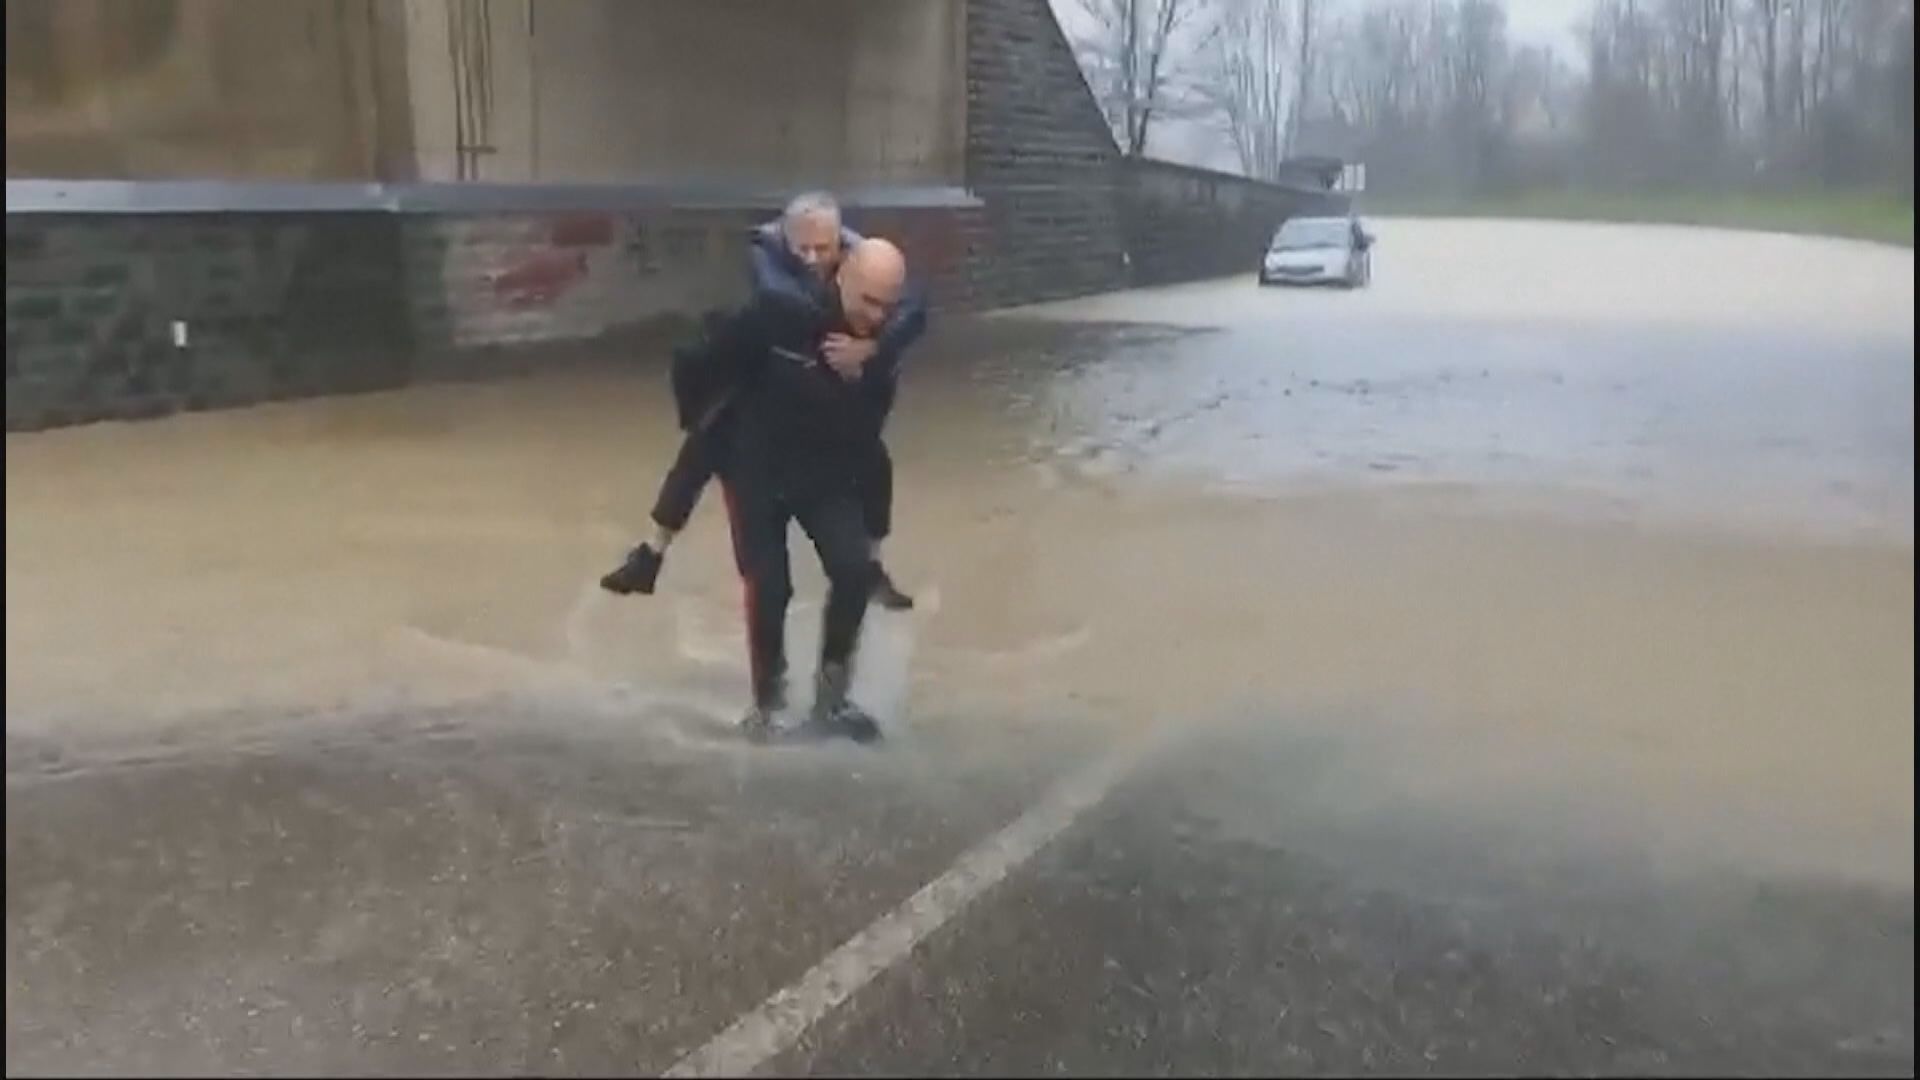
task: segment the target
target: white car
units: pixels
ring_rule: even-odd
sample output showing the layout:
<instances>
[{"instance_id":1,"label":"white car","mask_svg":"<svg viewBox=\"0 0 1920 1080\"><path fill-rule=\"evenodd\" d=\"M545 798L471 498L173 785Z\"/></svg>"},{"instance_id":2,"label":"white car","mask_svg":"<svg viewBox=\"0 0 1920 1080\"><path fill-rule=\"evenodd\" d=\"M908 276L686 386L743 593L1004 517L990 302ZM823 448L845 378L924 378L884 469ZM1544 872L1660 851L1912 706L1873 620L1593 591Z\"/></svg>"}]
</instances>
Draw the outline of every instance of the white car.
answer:
<instances>
[{"instance_id":1,"label":"white car","mask_svg":"<svg viewBox=\"0 0 1920 1080\"><path fill-rule=\"evenodd\" d=\"M1281 283L1302 284L1338 284L1348 288L1364 287L1370 280L1370 250L1375 238L1363 229L1357 216L1299 217L1287 219L1276 232L1263 258L1258 277L1260 285Z\"/></svg>"}]
</instances>

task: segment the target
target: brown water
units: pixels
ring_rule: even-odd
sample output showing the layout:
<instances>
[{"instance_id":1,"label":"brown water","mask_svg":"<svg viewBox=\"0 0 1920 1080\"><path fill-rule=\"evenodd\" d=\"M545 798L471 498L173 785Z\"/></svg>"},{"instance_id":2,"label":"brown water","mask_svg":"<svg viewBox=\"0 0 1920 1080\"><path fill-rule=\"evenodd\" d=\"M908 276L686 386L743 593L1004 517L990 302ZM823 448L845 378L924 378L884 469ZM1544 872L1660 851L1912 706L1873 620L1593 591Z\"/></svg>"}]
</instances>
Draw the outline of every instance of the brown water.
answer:
<instances>
[{"instance_id":1,"label":"brown water","mask_svg":"<svg viewBox=\"0 0 1920 1080\"><path fill-rule=\"evenodd\" d=\"M1021 731L1056 723L1097 731L1241 715L1336 733L1358 752L1352 805L1550 808L1595 834L1628 835L1658 853L1911 885L1913 844L1912 253L1830 241L1673 230L1382 222L1376 286L1363 294L1261 292L1248 280L1095 299L944 326L912 369L892 435L903 494L890 562L923 604L910 618L875 613L863 650L862 691L902 732L1020 751ZM660 365L653 359L499 381L7 437L7 726L10 737L138 734L234 719L531 694L573 714L644 724L663 700L723 719L741 705L743 674L734 581L717 501L702 507L652 599L611 599L592 585L638 534L675 438ZM818 571L797 543L796 656L817 613Z\"/></svg>"}]
</instances>

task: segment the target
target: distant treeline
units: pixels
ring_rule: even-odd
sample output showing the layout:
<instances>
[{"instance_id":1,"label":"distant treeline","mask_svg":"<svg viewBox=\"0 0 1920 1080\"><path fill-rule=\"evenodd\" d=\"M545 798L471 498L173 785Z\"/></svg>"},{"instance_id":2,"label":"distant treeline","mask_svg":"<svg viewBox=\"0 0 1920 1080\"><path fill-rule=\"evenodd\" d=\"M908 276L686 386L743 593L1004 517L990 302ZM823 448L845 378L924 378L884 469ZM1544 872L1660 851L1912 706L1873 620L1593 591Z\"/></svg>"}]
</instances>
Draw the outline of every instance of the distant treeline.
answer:
<instances>
[{"instance_id":1,"label":"distant treeline","mask_svg":"<svg viewBox=\"0 0 1920 1080\"><path fill-rule=\"evenodd\" d=\"M1470 199L1537 191L1871 191L1911 200L1913 181L1913 0L1594 0L1578 29L1579 55L1511 40L1501 0L1061 0L1080 8L1075 48L1124 150L1145 152L1154 125L1172 118L1218 125L1249 175L1273 176L1281 159L1298 154L1327 153L1367 162L1369 190L1388 195Z\"/></svg>"}]
</instances>

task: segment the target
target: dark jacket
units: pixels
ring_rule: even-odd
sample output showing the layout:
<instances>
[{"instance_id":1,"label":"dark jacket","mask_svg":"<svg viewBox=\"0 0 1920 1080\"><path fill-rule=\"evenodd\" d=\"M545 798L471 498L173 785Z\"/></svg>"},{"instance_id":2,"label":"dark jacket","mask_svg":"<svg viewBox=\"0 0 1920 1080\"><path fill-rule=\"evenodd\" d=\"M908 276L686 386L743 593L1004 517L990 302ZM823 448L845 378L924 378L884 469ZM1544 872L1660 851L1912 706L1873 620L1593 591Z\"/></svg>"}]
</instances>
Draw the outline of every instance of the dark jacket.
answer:
<instances>
[{"instance_id":1,"label":"dark jacket","mask_svg":"<svg viewBox=\"0 0 1920 1080\"><path fill-rule=\"evenodd\" d=\"M791 345L790 351L820 360L819 340L834 330L846 331L840 318L837 293L795 257L787 245L778 219L753 228L749 234L749 263L753 297L746 310L758 310L750 319L763 328L785 336L812 327L821 327L812 342ZM721 328L740 313L708 311L694 340L673 350L670 376L680 427L688 432L704 429L725 409L744 370L755 362L738 354L739 328L735 327L729 342L718 341ZM898 369L906 348L923 336L928 322L924 295L911 287L877 335L876 352L861 378L878 410L873 427L875 438L894 402ZM858 233L842 228L842 245L848 249L862 239ZM818 373L830 373L821 362Z\"/></svg>"},{"instance_id":2,"label":"dark jacket","mask_svg":"<svg viewBox=\"0 0 1920 1080\"><path fill-rule=\"evenodd\" d=\"M835 303L832 287L815 275L789 250L781 224L777 219L752 228L749 234L751 282L755 294L769 294L809 302L824 310ZM870 364L891 375L896 375L907 348L925 334L928 322L927 301L923 291L912 282L876 338L876 354ZM842 250L849 250L863 238L855 231L842 227L841 236Z\"/></svg>"},{"instance_id":3,"label":"dark jacket","mask_svg":"<svg viewBox=\"0 0 1920 1080\"><path fill-rule=\"evenodd\" d=\"M716 354L714 343L716 335L721 332L730 313L718 310L709 310L702 317L699 329L693 339L673 349L671 355L670 382L676 406L678 423L683 431L694 432L708 427L729 398L738 376L739 366L735 359Z\"/></svg>"},{"instance_id":4,"label":"dark jacket","mask_svg":"<svg viewBox=\"0 0 1920 1080\"><path fill-rule=\"evenodd\" d=\"M805 499L834 488L849 488L870 460L892 397L893 377L871 364L856 381L843 379L821 359L816 345L825 334L847 331L837 302L823 309L762 293L717 325L709 348L735 380L728 436L736 463L762 471L784 495Z\"/></svg>"}]
</instances>

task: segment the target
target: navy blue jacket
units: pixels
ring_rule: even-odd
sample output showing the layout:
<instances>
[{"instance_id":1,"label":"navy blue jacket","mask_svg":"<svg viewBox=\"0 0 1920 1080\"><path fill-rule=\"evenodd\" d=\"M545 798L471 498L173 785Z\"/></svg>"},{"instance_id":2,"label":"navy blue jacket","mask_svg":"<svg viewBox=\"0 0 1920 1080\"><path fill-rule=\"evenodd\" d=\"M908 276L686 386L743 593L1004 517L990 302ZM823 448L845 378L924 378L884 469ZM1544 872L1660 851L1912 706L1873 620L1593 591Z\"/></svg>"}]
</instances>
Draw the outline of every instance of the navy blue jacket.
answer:
<instances>
[{"instance_id":1,"label":"navy blue jacket","mask_svg":"<svg viewBox=\"0 0 1920 1080\"><path fill-rule=\"evenodd\" d=\"M848 332L837 302L823 308L759 293L740 310L718 321L709 340L710 360L718 361L732 382L728 422L722 429L732 448L734 467L753 470L789 498L808 499L836 489L848 489L869 463L894 394L894 375L871 362L857 379L845 380L821 359L817 344L826 334Z\"/></svg>"},{"instance_id":2,"label":"navy blue jacket","mask_svg":"<svg viewBox=\"0 0 1920 1080\"><path fill-rule=\"evenodd\" d=\"M751 281L755 294L768 294L815 305L824 310L835 301L830 282L821 281L791 251L786 242L781 222L777 219L751 229L749 236ZM896 376L906 349L924 335L928 322L926 297L911 280L906 292L876 337L876 352L869 365ZM863 238L856 231L841 228L842 250L848 251Z\"/></svg>"},{"instance_id":3,"label":"navy blue jacket","mask_svg":"<svg viewBox=\"0 0 1920 1080\"><path fill-rule=\"evenodd\" d=\"M816 375L830 375L818 347L829 332L846 332L836 290L813 274L789 249L778 219L749 231L749 264L753 296L744 310L730 314L714 311L705 314L697 340L673 350L671 380L681 428L690 432L708 427L731 399L739 382L759 362L738 352L748 336L736 322L744 316L760 334L770 334L782 341L776 348L813 359ZM896 394L899 367L906 348L924 334L927 322L925 297L911 288L878 333L875 356L868 362L858 383L878 413L861 417L852 430L871 428L876 439ZM842 245L848 249L862 239L856 232L842 228ZM814 331L812 341L800 341L792 335Z\"/></svg>"}]
</instances>

